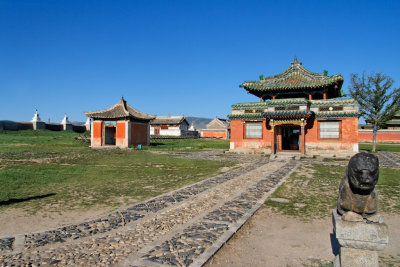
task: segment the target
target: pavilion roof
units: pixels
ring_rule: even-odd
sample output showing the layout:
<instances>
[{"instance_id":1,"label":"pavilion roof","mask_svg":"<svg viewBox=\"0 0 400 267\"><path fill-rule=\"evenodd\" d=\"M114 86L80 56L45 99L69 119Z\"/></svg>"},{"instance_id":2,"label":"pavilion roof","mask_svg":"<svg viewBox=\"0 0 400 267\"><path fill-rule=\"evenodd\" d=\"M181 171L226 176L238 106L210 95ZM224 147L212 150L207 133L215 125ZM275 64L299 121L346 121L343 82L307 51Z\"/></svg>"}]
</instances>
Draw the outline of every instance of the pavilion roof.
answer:
<instances>
[{"instance_id":1,"label":"pavilion roof","mask_svg":"<svg viewBox=\"0 0 400 267\"><path fill-rule=\"evenodd\" d=\"M327 76L323 74L315 73L309 71L303 67L301 62L298 62L296 57L288 69L277 75L264 78L259 81L246 81L239 86L245 88L250 93L257 95L261 95L262 92L285 91L307 89L321 89L330 87L334 87L335 89L340 90L344 80L341 74L331 76Z\"/></svg>"},{"instance_id":2,"label":"pavilion roof","mask_svg":"<svg viewBox=\"0 0 400 267\"><path fill-rule=\"evenodd\" d=\"M139 111L135 109L128 104L126 102L123 97L122 97L120 101L116 104L109 108L102 110L88 112L84 112L85 115L92 118L97 119L110 119L131 118L141 120L145 120L149 121L155 118L155 116L145 113Z\"/></svg>"}]
</instances>

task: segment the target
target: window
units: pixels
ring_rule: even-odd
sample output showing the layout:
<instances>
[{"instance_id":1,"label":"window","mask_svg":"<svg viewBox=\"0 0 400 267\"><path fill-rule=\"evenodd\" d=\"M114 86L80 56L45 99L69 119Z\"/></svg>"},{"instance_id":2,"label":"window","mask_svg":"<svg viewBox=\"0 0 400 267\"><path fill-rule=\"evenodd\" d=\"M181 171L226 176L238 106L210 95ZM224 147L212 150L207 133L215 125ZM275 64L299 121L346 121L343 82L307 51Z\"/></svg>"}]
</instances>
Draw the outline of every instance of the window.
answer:
<instances>
[{"instance_id":1,"label":"window","mask_svg":"<svg viewBox=\"0 0 400 267\"><path fill-rule=\"evenodd\" d=\"M340 122L338 121L328 121L324 122L320 122L320 138L323 139L336 139L340 138Z\"/></svg>"},{"instance_id":2,"label":"window","mask_svg":"<svg viewBox=\"0 0 400 267\"><path fill-rule=\"evenodd\" d=\"M262 123L246 123L245 129L246 129L245 133L245 137L248 138L262 138Z\"/></svg>"}]
</instances>

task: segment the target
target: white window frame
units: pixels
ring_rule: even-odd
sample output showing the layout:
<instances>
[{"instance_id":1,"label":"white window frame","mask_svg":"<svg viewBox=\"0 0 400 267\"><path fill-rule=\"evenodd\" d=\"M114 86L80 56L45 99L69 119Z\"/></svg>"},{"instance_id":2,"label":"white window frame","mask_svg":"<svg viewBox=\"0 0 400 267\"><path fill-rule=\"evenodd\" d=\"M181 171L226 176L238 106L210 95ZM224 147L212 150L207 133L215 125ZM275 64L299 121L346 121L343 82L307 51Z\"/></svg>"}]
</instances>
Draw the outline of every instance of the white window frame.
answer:
<instances>
[{"instance_id":1,"label":"white window frame","mask_svg":"<svg viewBox=\"0 0 400 267\"><path fill-rule=\"evenodd\" d=\"M319 139L340 139L341 135L340 133L341 129L341 125L340 121L320 121L319 124Z\"/></svg>"},{"instance_id":2,"label":"white window frame","mask_svg":"<svg viewBox=\"0 0 400 267\"><path fill-rule=\"evenodd\" d=\"M262 139L263 134L262 133L263 122L246 122L245 125L245 139Z\"/></svg>"}]
</instances>

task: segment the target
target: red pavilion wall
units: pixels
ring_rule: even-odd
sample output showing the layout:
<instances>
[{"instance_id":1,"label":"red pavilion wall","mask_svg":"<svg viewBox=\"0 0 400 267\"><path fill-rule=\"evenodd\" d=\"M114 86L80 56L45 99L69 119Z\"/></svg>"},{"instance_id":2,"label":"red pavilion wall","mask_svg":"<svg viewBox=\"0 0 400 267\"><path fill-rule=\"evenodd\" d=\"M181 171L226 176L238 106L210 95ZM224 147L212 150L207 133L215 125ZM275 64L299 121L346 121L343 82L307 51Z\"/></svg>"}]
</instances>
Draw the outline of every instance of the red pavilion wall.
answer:
<instances>
[{"instance_id":1,"label":"red pavilion wall","mask_svg":"<svg viewBox=\"0 0 400 267\"><path fill-rule=\"evenodd\" d=\"M102 122L100 121L94 121L93 124L92 129L92 133L91 146L94 147L98 147L102 145Z\"/></svg>"},{"instance_id":2,"label":"red pavilion wall","mask_svg":"<svg viewBox=\"0 0 400 267\"><path fill-rule=\"evenodd\" d=\"M237 120L232 120L231 123L231 149L248 149L263 150L271 148L271 139L272 135L270 127L267 128L265 119L262 122L262 138L258 139L245 139L245 121Z\"/></svg>"},{"instance_id":3,"label":"red pavilion wall","mask_svg":"<svg viewBox=\"0 0 400 267\"><path fill-rule=\"evenodd\" d=\"M312 154L327 153L347 153L352 154L358 152L358 118L344 118L335 120L318 119L307 126L307 129L305 137L306 139L306 153ZM319 122L324 121L340 121L340 139L323 139L319 138Z\"/></svg>"}]
</instances>

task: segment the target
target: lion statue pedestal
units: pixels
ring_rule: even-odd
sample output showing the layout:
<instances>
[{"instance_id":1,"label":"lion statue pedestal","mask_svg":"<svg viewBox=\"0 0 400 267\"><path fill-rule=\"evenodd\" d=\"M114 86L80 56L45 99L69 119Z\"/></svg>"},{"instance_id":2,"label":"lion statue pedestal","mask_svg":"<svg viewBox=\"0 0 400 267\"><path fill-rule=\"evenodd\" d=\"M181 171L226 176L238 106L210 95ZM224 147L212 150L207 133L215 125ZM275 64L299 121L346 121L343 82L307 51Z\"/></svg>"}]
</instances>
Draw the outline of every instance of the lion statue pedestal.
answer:
<instances>
[{"instance_id":1,"label":"lion statue pedestal","mask_svg":"<svg viewBox=\"0 0 400 267\"><path fill-rule=\"evenodd\" d=\"M388 243L388 227L383 221L378 211L378 198L375 186L379 177L379 163L378 158L374 155L366 153L358 153L350 159L345 174L340 183L337 204L337 210L332 210L332 216L334 232L340 246L340 250L334 261L334 266L350 267L361 267L378 266L378 255L377 251L383 250Z\"/></svg>"}]
</instances>

